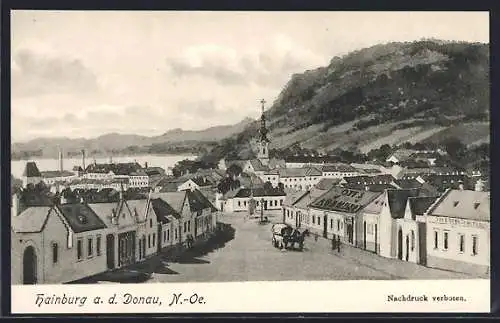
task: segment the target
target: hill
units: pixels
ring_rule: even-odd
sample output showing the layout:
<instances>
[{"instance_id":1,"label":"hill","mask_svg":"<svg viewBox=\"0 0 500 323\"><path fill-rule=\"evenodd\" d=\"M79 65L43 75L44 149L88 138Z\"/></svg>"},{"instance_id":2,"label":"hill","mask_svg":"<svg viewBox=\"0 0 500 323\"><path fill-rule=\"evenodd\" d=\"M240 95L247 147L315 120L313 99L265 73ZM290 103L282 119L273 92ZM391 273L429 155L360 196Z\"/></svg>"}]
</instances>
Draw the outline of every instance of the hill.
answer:
<instances>
[{"instance_id":1,"label":"hill","mask_svg":"<svg viewBox=\"0 0 500 323\"><path fill-rule=\"evenodd\" d=\"M480 43L454 42L435 40L423 40L414 42L397 42L382 44L352 52L342 57L333 57L329 65L292 76L266 114L272 142L271 148L283 149L298 144L305 148L327 151L333 150L338 147L365 152L384 144L399 144L405 142L441 141L451 137L467 138L467 143L484 142L489 136L489 45ZM215 159L236 149L240 154L249 150L248 140L255 136L258 123L253 123L242 132L226 140L205 158Z\"/></svg>"},{"instance_id":2,"label":"hill","mask_svg":"<svg viewBox=\"0 0 500 323\"><path fill-rule=\"evenodd\" d=\"M239 133L244 130L247 125L255 120L247 118L236 124L212 127L202 130L197 131L177 129L168 131L161 135L150 137L131 134L124 134L112 133L103 135L96 138L89 139L83 138L38 138L25 142L12 144L12 159L35 157L49 157L56 158L60 147L68 156L79 155L82 149L95 156L111 153L115 155L124 154L161 153L193 153L198 154L203 153L212 148L219 141L234 134Z\"/></svg>"}]
</instances>

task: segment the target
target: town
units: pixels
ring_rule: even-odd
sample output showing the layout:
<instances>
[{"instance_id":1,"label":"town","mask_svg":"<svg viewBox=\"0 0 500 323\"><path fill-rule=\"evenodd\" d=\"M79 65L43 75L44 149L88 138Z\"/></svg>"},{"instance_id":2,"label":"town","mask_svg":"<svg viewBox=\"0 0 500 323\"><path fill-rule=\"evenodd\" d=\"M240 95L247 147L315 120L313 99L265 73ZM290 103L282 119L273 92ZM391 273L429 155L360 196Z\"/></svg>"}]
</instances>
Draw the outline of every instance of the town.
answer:
<instances>
[{"instance_id":1,"label":"town","mask_svg":"<svg viewBox=\"0 0 500 323\"><path fill-rule=\"evenodd\" d=\"M128 268L162 259L161 265L168 266L184 255L213 242L229 227L236 231L216 252L220 257L229 252L221 266L253 266L258 274L251 276L251 268L240 269L239 274L248 274L245 279L259 278L267 273L267 279L279 279L292 268L313 268L309 274L318 279L352 279L352 271L367 269L361 278L411 278L483 277L490 275L490 199L488 175L477 169L468 170L453 166L445 150L435 150L399 149L388 151L384 162L349 163L333 162L326 156L293 156L284 159L270 158L270 144L262 100L262 113L257 141L257 158L248 160L221 159L217 168L188 170L174 176L172 170L135 162L125 163L87 163L82 149L82 165L74 167L72 172L65 171L63 153L59 154L60 170L40 172L35 161L28 161L20 182L12 181L12 284L45 284L77 282L108 273L122 272ZM272 256L280 251L271 245L271 225L280 223L307 233L305 248L300 254L290 250L273 273ZM223 274L232 268L214 267L207 280L224 281ZM325 255L325 263L306 257L308 253ZM190 267L185 268L196 272L197 281L203 281L203 274ZM245 254L247 261L239 264L237 254ZM175 280L190 281L180 271ZM377 266L378 274L370 274L369 266ZM296 269L294 279L300 279L301 271ZM389 271L406 272L406 277ZM314 273L314 267L321 268L321 273ZM160 280L170 282L168 274Z\"/></svg>"}]
</instances>

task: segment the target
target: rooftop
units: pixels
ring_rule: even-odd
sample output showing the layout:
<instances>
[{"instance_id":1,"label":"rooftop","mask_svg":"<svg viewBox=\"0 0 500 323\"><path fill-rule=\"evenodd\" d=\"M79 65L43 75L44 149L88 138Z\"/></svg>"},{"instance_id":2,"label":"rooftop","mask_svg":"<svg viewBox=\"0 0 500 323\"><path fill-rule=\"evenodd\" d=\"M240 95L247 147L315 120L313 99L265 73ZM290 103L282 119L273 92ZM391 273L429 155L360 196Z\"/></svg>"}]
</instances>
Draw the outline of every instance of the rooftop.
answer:
<instances>
[{"instance_id":1,"label":"rooftop","mask_svg":"<svg viewBox=\"0 0 500 323\"><path fill-rule=\"evenodd\" d=\"M355 190L338 187L334 187L320 196L315 201L311 203L311 207L319 209L344 212L347 213L356 213L377 197L380 193L359 190Z\"/></svg>"},{"instance_id":2,"label":"rooftop","mask_svg":"<svg viewBox=\"0 0 500 323\"><path fill-rule=\"evenodd\" d=\"M456 218L480 221L490 222L490 197L489 192L466 190L455 190L449 189L429 210L427 215L434 216L438 216Z\"/></svg>"}]
</instances>

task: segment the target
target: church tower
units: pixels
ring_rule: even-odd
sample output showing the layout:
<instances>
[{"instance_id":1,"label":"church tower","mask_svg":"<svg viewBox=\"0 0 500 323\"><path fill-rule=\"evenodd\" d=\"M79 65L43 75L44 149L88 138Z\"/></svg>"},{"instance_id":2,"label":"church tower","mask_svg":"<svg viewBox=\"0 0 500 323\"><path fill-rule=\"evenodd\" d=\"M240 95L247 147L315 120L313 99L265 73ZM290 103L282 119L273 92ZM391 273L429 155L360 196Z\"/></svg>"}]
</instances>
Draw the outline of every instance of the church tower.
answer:
<instances>
[{"instance_id":1,"label":"church tower","mask_svg":"<svg viewBox=\"0 0 500 323\"><path fill-rule=\"evenodd\" d=\"M266 127L266 120L264 114L264 108L265 110L264 104L266 103L264 99L260 101L262 105L262 110L260 130L259 133L260 135L258 143L258 152L257 157L261 162L264 166L269 164L269 145L270 141L267 136L268 131Z\"/></svg>"}]
</instances>

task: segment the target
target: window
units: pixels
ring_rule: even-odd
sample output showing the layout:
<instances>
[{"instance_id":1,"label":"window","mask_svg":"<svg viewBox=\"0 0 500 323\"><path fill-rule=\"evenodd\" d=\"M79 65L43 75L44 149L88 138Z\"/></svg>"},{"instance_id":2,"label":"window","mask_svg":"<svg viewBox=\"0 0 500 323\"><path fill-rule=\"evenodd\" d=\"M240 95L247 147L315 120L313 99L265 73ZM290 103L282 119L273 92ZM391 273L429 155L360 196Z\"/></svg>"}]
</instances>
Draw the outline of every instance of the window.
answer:
<instances>
[{"instance_id":1,"label":"window","mask_svg":"<svg viewBox=\"0 0 500 323\"><path fill-rule=\"evenodd\" d=\"M318 215L317 221L318 223L316 224L320 225L321 223L320 218Z\"/></svg>"},{"instance_id":2,"label":"window","mask_svg":"<svg viewBox=\"0 0 500 323\"><path fill-rule=\"evenodd\" d=\"M154 248L155 244L156 236L154 232L152 236L153 237L152 241L152 245Z\"/></svg>"},{"instance_id":3,"label":"window","mask_svg":"<svg viewBox=\"0 0 500 323\"><path fill-rule=\"evenodd\" d=\"M166 240L166 231L163 231L163 239L165 243Z\"/></svg>"},{"instance_id":4,"label":"window","mask_svg":"<svg viewBox=\"0 0 500 323\"><path fill-rule=\"evenodd\" d=\"M411 250L414 251L415 247L415 235L413 229L411 232Z\"/></svg>"},{"instance_id":5,"label":"window","mask_svg":"<svg viewBox=\"0 0 500 323\"><path fill-rule=\"evenodd\" d=\"M340 221L341 220L337 219L337 231L340 231Z\"/></svg>"},{"instance_id":6,"label":"window","mask_svg":"<svg viewBox=\"0 0 500 323\"><path fill-rule=\"evenodd\" d=\"M478 237L476 236L472 236L472 253L473 255L477 255L478 253Z\"/></svg>"},{"instance_id":7,"label":"window","mask_svg":"<svg viewBox=\"0 0 500 323\"><path fill-rule=\"evenodd\" d=\"M93 253L93 240L92 238L88 238L88 247L87 254L88 252L88 257L92 257Z\"/></svg>"},{"instance_id":8,"label":"window","mask_svg":"<svg viewBox=\"0 0 500 323\"><path fill-rule=\"evenodd\" d=\"M187 222L184 222L183 226L185 227L183 228L185 233L187 230Z\"/></svg>"},{"instance_id":9,"label":"window","mask_svg":"<svg viewBox=\"0 0 500 323\"><path fill-rule=\"evenodd\" d=\"M444 232L444 250L448 250L448 232Z\"/></svg>"},{"instance_id":10,"label":"window","mask_svg":"<svg viewBox=\"0 0 500 323\"><path fill-rule=\"evenodd\" d=\"M80 238L77 242L77 260L81 260L83 256L83 242Z\"/></svg>"},{"instance_id":11,"label":"window","mask_svg":"<svg viewBox=\"0 0 500 323\"><path fill-rule=\"evenodd\" d=\"M58 244L56 243L52 243L52 252L53 264L57 263L58 261Z\"/></svg>"},{"instance_id":12,"label":"window","mask_svg":"<svg viewBox=\"0 0 500 323\"><path fill-rule=\"evenodd\" d=\"M333 229L333 219L330 219L330 228Z\"/></svg>"},{"instance_id":13,"label":"window","mask_svg":"<svg viewBox=\"0 0 500 323\"><path fill-rule=\"evenodd\" d=\"M459 250L462 254L465 250L465 236L463 234L459 234Z\"/></svg>"},{"instance_id":14,"label":"window","mask_svg":"<svg viewBox=\"0 0 500 323\"><path fill-rule=\"evenodd\" d=\"M241 205L241 201L238 201L238 205L240 208Z\"/></svg>"},{"instance_id":15,"label":"window","mask_svg":"<svg viewBox=\"0 0 500 323\"><path fill-rule=\"evenodd\" d=\"M148 248L152 247L151 246L151 235L148 235Z\"/></svg>"},{"instance_id":16,"label":"window","mask_svg":"<svg viewBox=\"0 0 500 323\"><path fill-rule=\"evenodd\" d=\"M165 231L167 232L167 241L170 240L169 237L169 230Z\"/></svg>"},{"instance_id":17,"label":"window","mask_svg":"<svg viewBox=\"0 0 500 323\"><path fill-rule=\"evenodd\" d=\"M312 217L312 223L315 224L315 218L317 217L313 216Z\"/></svg>"},{"instance_id":18,"label":"window","mask_svg":"<svg viewBox=\"0 0 500 323\"><path fill-rule=\"evenodd\" d=\"M189 220L188 223L188 231L191 231L190 227L191 228L191 226L190 226L191 222Z\"/></svg>"},{"instance_id":19,"label":"window","mask_svg":"<svg viewBox=\"0 0 500 323\"><path fill-rule=\"evenodd\" d=\"M438 232L436 231L434 231L434 249L437 249L438 247Z\"/></svg>"},{"instance_id":20,"label":"window","mask_svg":"<svg viewBox=\"0 0 500 323\"><path fill-rule=\"evenodd\" d=\"M100 256L101 254L101 237L99 234L96 239L96 250L97 256Z\"/></svg>"},{"instance_id":21,"label":"window","mask_svg":"<svg viewBox=\"0 0 500 323\"><path fill-rule=\"evenodd\" d=\"M153 224L153 220L151 219L149 219L150 228L152 228Z\"/></svg>"}]
</instances>

